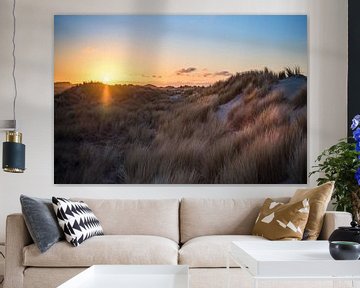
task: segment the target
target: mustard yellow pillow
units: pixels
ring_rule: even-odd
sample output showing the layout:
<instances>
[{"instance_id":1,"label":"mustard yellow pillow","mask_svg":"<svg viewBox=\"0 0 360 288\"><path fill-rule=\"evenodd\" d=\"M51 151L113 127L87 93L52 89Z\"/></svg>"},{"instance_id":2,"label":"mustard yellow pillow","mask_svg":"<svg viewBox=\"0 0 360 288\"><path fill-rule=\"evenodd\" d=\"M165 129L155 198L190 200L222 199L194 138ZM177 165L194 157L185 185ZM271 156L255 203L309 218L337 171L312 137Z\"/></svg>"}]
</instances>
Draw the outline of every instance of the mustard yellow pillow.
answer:
<instances>
[{"instance_id":1,"label":"mustard yellow pillow","mask_svg":"<svg viewBox=\"0 0 360 288\"><path fill-rule=\"evenodd\" d=\"M260 211L252 232L253 235L262 236L270 240L302 240L303 234L309 215L309 203L307 199L295 203L291 203L286 204L274 201L268 197L265 201Z\"/></svg>"},{"instance_id":2,"label":"mustard yellow pillow","mask_svg":"<svg viewBox=\"0 0 360 288\"><path fill-rule=\"evenodd\" d=\"M334 187L334 182L332 181L319 186L314 188L306 189L298 189L294 195L291 199L289 203L294 203L308 198L310 206L310 211L308 220L307 224L305 228L304 236L304 240L316 240L320 233L323 225L323 221L326 210L329 203L330 202Z\"/></svg>"}]
</instances>

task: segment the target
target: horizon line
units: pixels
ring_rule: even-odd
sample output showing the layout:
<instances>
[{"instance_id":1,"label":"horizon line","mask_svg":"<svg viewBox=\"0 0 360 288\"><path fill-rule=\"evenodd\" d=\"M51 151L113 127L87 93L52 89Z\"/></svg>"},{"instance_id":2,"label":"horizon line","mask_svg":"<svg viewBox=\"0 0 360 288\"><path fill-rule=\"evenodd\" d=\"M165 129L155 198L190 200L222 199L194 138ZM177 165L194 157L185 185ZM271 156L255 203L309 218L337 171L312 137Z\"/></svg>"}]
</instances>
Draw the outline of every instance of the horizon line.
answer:
<instances>
[{"instance_id":1,"label":"horizon line","mask_svg":"<svg viewBox=\"0 0 360 288\"><path fill-rule=\"evenodd\" d=\"M226 78L222 80L218 80L211 83L202 83L192 84L186 83L178 85L174 85L170 84L166 85L159 85L150 83L132 82L124 82L104 83L103 81L95 80L86 81L78 82L75 83L70 81L54 81L53 83L55 84L68 83L72 85L96 84L101 84L109 86L123 85L144 86L152 86L160 88L173 87L175 88L184 86L195 87L207 87L212 85L218 82L226 81L230 78L236 75L237 74L233 74L233 75ZM299 74L294 76L301 76L307 78L308 78L308 76L301 73ZM288 77L285 78L287 78L294 77L292 76Z\"/></svg>"}]
</instances>

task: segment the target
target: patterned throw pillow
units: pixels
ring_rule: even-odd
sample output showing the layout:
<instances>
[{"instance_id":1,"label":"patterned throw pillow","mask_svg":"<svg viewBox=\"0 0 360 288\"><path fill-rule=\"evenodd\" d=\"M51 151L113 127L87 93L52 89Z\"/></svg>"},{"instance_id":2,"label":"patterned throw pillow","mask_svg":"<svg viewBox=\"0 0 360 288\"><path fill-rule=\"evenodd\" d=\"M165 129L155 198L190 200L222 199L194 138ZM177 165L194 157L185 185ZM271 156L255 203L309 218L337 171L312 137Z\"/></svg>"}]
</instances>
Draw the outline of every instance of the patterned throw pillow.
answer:
<instances>
[{"instance_id":1,"label":"patterned throw pillow","mask_svg":"<svg viewBox=\"0 0 360 288\"><path fill-rule=\"evenodd\" d=\"M265 201L261 209L252 232L253 235L262 236L270 240L301 240L303 236L304 231L309 215L309 203L307 199L299 202L288 204L279 203L268 198Z\"/></svg>"},{"instance_id":2,"label":"patterned throw pillow","mask_svg":"<svg viewBox=\"0 0 360 288\"><path fill-rule=\"evenodd\" d=\"M304 240L316 240L318 237L322 229L324 216L331 198L334 188L334 182L328 182L317 187L308 189L298 189L294 195L291 199L289 203L293 203L301 201L304 199L309 199L310 208L310 212L307 224L305 228Z\"/></svg>"},{"instance_id":3,"label":"patterned throw pillow","mask_svg":"<svg viewBox=\"0 0 360 288\"><path fill-rule=\"evenodd\" d=\"M104 235L103 230L101 226L99 221L93 213L91 209L83 202L76 202L63 198L52 197L52 201L56 216L58 220L60 226L63 230L67 241L75 246L78 246L87 239L99 235Z\"/></svg>"}]
</instances>

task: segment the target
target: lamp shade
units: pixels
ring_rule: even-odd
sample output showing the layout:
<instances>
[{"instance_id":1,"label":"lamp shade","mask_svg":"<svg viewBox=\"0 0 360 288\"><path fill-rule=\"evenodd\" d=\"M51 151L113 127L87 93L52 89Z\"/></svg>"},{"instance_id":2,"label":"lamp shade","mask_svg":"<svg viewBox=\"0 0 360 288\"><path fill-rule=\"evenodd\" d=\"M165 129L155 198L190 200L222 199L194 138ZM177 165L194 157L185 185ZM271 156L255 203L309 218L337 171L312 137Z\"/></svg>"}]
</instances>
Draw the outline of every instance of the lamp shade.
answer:
<instances>
[{"instance_id":1,"label":"lamp shade","mask_svg":"<svg viewBox=\"0 0 360 288\"><path fill-rule=\"evenodd\" d=\"M25 169L25 146L22 142L22 133L15 131L8 131L6 134L6 140L3 144L3 169L5 172L16 173L23 173Z\"/></svg>"}]
</instances>

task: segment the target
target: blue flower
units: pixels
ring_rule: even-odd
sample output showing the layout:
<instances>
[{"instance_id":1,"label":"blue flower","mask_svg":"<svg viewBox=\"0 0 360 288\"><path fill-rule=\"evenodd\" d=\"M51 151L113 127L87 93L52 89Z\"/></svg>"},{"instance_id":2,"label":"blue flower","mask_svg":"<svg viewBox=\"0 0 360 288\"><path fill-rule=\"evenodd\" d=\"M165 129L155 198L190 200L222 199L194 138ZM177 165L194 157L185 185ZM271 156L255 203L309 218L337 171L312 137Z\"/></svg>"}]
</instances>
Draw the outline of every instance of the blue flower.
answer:
<instances>
[{"instance_id":1,"label":"blue flower","mask_svg":"<svg viewBox=\"0 0 360 288\"><path fill-rule=\"evenodd\" d=\"M355 179L357 180L359 187L360 185L360 167L359 167L355 174Z\"/></svg>"},{"instance_id":2,"label":"blue flower","mask_svg":"<svg viewBox=\"0 0 360 288\"><path fill-rule=\"evenodd\" d=\"M357 129L353 131L353 135L354 139L358 142L360 141L360 128L357 128Z\"/></svg>"},{"instance_id":3,"label":"blue flower","mask_svg":"<svg viewBox=\"0 0 360 288\"><path fill-rule=\"evenodd\" d=\"M351 129L354 130L359 126L360 122L360 115L356 115L352 120L352 122Z\"/></svg>"},{"instance_id":4,"label":"blue flower","mask_svg":"<svg viewBox=\"0 0 360 288\"><path fill-rule=\"evenodd\" d=\"M360 142L356 142L355 150L358 152L360 152ZM359 156L360 156L360 155L359 154Z\"/></svg>"}]
</instances>

